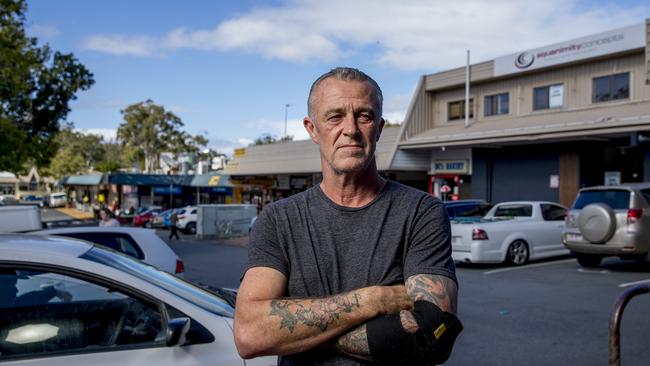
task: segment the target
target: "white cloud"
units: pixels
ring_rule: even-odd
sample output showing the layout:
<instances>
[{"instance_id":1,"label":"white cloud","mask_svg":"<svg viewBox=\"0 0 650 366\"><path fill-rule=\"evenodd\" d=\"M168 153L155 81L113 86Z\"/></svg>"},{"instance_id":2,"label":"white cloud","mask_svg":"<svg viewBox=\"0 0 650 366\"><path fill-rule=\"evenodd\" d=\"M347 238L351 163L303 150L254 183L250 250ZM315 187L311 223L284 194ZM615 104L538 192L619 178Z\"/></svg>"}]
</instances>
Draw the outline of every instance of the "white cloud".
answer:
<instances>
[{"instance_id":1,"label":"white cloud","mask_svg":"<svg viewBox=\"0 0 650 366\"><path fill-rule=\"evenodd\" d=\"M34 24L26 28L26 32L29 36L36 37L42 40L47 40L45 41L51 40L59 36L61 32L57 27L50 25L38 24Z\"/></svg>"},{"instance_id":2,"label":"white cloud","mask_svg":"<svg viewBox=\"0 0 650 366\"><path fill-rule=\"evenodd\" d=\"M90 134L99 135L103 137L105 141L110 141L115 142L117 135L117 129L113 128L114 129L108 128L76 128L75 131L80 132L84 134Z\"/></svg>"},{"instance_id":3,"label":"white cloud","mask_svg":"<svg viewBox=\"0 0 650 366\"><path fill-rule=\"evenodd\" d=\"M512 0L446 2L427 0L392 1L370 0L349 1L345 0L288 0L280 5L254 9L243 15L224 21L212 29L199 29L179 28L157 37L138 36L132 37L118 35L90 37L84 44L87 48L108 53L150 56L162 51L185 48L206 50L229 51L233 50L256 53L268 58L299 62L314 60L335 60L341 56L362 54L373 62L403 69L424 69L433 70L462 66L465 61L465 49L471 49L473 62L486 60L505 54L640 22L650 10L648 6L631 7L623 5L592 4L576 0L549 0L541 2L527 2Z\"/></svg>"},{"instance_id":4,"label":"white cloud","mask_svg":"<svg viewBox=\"0 0 650 366\"><path fill-rule=\"evenodd\" d=\"M133 36L133 37L117 35L97 35L86 38L80 46L85 49L117 55L146 56L151 56L155 55L158 49L156 46L156 39L152 37L142 36Z\"/></svg>"}]
</instances>

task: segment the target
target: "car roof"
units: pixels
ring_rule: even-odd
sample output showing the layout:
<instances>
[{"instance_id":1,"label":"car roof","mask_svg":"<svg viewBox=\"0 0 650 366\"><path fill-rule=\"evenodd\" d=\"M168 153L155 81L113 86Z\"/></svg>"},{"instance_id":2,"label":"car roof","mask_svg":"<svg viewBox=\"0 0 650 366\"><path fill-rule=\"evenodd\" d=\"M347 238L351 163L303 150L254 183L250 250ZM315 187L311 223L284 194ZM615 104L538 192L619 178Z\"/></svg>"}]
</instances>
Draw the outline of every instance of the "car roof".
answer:
<instances>
[{"instance_id":1,"label":"car roof","mask_svg":"<svg viewBox=\"0 0 650 366\"><path fill-rule=\"evenodd\" d=\"M76 232L112 232L119 233L136 234L140 232L147 231L155 231L154 229L150 229L135 227L111 227L103 226L105 227L93 226L71 226L73 227L58 228L48 229L31 232L29 233L41 235L52 234L60 234Z\"/></svg>"},{"instance_id":2,"label":"car roof","mask_svg":"<svg viewBox=\"0 0 650 366\"><path fill-rule=\"evenodd\" d=\"M450 206L466 204L471 204L482 203L489 204L487 201L479 199L462 199L464 200L446 201L443 202L445 206Z\"/></svg>"},{"instance_id":3,"label":"car roof","mask_svg":"<svg viewBox=\"0 0 650 366\"><path fill-rule=\"evenodd\" d=\"M579 190L581 191L599 190L620 189L640 190L643 189L650 189L650 182L644 182L640 183L625 183L617 185L602 185L598 186L586 187Z\"/></svg>"},{"instance_id":4,"label":"car roof","mask_svg":"<svg viewBox=\"0 0 650 366\"><path fill-rule=\"evenodd\" d=\"M57 257L78 257L91 249L94 245L84 241L61 237L25 234L0 234L0 249L3 257L7 259L14 258L26 258L32 260L38 260L47 261L52 258Z\"/></svg>"},{"instance_id":5,"label":"car roof","mask_svg":"<svg viewBox=\"0 0 650 366\"><path fill-rule=\"evenodd\" d=\"M564 206L561 204L556 202L548 201L503 201L505 202L500 202L494 205L501 205L508 204L506 205L515 204L551 204L555 205Z\"/></svg>"}]
</instances>

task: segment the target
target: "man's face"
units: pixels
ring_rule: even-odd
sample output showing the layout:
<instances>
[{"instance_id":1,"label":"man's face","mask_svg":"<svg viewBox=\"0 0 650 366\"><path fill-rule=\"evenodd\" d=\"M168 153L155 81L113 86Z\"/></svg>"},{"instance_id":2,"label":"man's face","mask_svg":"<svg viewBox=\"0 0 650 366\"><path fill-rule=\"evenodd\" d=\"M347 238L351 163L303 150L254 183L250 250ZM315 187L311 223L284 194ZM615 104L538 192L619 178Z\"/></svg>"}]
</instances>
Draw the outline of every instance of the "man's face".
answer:
<instances>
[{"instance_id":1,"label":"man's face","mask_svg":"<svg viewBox=\"0 0 650 366\"><path fill-rule=\"evenodd\" d=\"M322 81L314 91L313 117L315 121L308 117L304 118L304 125L311 136L313 141L319 145L321 157L337 174L363 171L373 161L376 143L379 138L384 122L381 116L381 107L377 93L369 83L365 82L337 80L331 77Z\"/></svg>"}]
</instances>

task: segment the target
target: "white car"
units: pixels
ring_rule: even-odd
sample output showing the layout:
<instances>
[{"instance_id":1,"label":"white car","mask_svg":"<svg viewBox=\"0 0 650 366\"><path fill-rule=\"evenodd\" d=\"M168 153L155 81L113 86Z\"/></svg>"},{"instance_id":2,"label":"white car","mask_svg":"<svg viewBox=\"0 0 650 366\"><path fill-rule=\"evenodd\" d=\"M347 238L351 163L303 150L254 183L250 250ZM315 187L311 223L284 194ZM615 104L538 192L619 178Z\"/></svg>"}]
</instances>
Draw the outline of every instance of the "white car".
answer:
<instances>
[{"instance_id":1,"label":"white car","mask_svg":"<svg viewBox=\"0 0 650 366\"><path fill-rule=\"evenodd\" d=\"M192 235L196 234L197 220L198 216L197 211L197 206L188 206L183 208L183 212L178 214L177 228L184 232Z\"/></svg>"},{"instance_id":2,"label":"white car","mask_svg":"<svg viewBox=\"0 0 650 366\"><path fill-rule=\"evenodd\" d=\"M128 255L141 260L156 267L161 270L174 274L181 277L184 275L184 263L168 245L157 235L155 230L131 227L69 227L53 229L43 230L32 232L32 234L65 236L85 240L93 243L100 244Z\"/></svg>"},{"instance_id":3,"label":"white car","mask_svg":"<svg viewBox=\"0 0 650 366\"><path fill-rule=\"evenodd\" d=\"M159 366L240 365L270 365L276 362L275 356L243 361L237 353L232 330L234 308L226 299L130 257L87 242L53 236L6 234L0 236L0 330L0 361L1 365L62 366L86 365L101 366L115 365L126 366L155 365Z\"/></svg>"},{"instance_id":4,"label":"white car","mask_svg":"<svg viewBox=\"0 0 650 366\"><path fill-rule=\"evenodd\" d=\"M65 205L67 201L67 194L64 192L60 192L56 193L53 193L48 196L47 201L47 205L52 208L61 207L65 206Z\"/></svg>"},{"instance_id":5,"label":"white car","mask_svg":"<svg viewBox=\"0 0 650 366\"><path fill-rule=\"evenodd\" d=\"M541 201L519 201L500 203L496 205L478 222L452 222L451 228L452 234L452 256L455 261L474 263L494 263L507 262L514 265L521 265L531 260L554 256L570 254L568 250L563 246L561 237L567 208L556 203Z\"/></svg>"}]
</instances>

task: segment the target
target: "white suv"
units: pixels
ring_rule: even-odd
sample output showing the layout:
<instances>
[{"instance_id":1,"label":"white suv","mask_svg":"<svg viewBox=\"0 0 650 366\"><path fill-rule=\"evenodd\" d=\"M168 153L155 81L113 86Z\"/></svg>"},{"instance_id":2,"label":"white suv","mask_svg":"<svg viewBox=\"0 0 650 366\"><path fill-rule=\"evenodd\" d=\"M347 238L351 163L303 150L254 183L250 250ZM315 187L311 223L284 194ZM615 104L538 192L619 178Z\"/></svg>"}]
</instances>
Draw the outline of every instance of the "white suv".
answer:
<instances>
[{"instance_id":1,"label":"white suv","mask_svg":"<svg viewBox=\"0 0 650 366\"><path fill-rule=\"evenodd\" d=\"M197 212L197 206L188 206L183 209L184 213L178 214L178 221L176 226L185 233L192 234L192 235L196 234Z\"/></svg>"},{"instance_id":2,"label":"white suv","mask_svg":"<svg viewBox=\"0 0 650 366\"><path fill-rule=\"evenodd\" d=\"M610 186L603 186L584 188L580 190L572 207L567 214L562 239L566 247L576 254L578 262L585 267L595 267L599 265L602 259L607 256L616 256L626 259L645 259L650 251L650 183L636 183Z\"/></svg>"}]
</instances>

